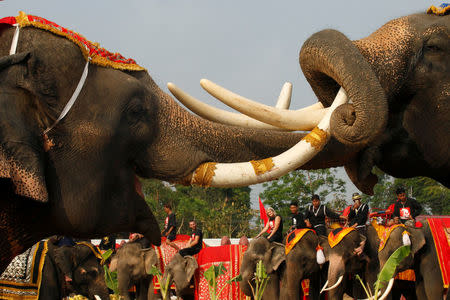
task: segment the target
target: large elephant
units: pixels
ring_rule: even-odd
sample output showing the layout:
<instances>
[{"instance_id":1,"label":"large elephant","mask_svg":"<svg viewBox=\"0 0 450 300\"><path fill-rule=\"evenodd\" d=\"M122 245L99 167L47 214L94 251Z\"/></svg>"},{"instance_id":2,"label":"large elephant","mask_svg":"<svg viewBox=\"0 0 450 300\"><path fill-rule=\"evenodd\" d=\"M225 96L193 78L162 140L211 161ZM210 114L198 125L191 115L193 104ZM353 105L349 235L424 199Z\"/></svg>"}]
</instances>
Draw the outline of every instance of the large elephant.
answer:
<instances>
[{"instance_id":1,"label":"large elephant","mask_svg":"<svg viewBox=\"0 0 450 300\"><path fill-rule=\"evenodd\" d=\"M109 293L105 282L103 267L100 262L99 252L96 252L93 245L86 243L82 243L71 246L63 246L59 247L54 245L50 242L40 242L25 252L21 255L17 256L0 277L0 298L6 297L8 299L17 295L11 294L25 287L28 289L20 291L30 295L34 292L33 279L41 277L40 284L36 290L38 293L38 299L46 300L61 299L72 294L77 294L82 295L90 299L95 299L96 295L102 299L109 299ZM36 274L32 276L26 274L26 269L22 270L24 275L17 279L14 275L22 274L21 268L28 265L20 261L23 259L28 260L32 269ZM70 272L71 282L67 282L64 277ZM43 260L43 266L41 272L39 268L41 256ZM29 277L31 281L22 280ZM47 252L41 251L47 247ZM38 278L36 282L40 282Z\"/></svg>"},{"instance_id":2,"label":"large elephant","mask_svg":"<svg viewBox=\"0 0 450 300\"><path fill-rule=\"evenodd\" d=\"M116 268L111 268L111 272L117 270L119 294L126 300L130 299L129 289L134 285L136 286L136 298L140 300L144 300L148 298L149 293L153 293L153 290L149 291L149 287L153 276L149 274L152 267L153 266L159 267L159 260L155 251L153 248L143 248L139 242L129 242L120 247L114 256L111 261L111 267L113 264Z\"/></svg>"},{"instance_id":3,"label":"large elephant","mask_svg":"<svg viewBox=\"0 0 450 300\"><path fill-rule=\"evenodd\" d=\"M429 176L450 188L450 96L448 92L450 84L450 11L448 7L439 13L419 13L392 20L367 37L352 42L341 33L330 29L321 31L313 35L303 44L299 57L301 68L321 104L325 107L329 107L341 86L353 102L339 106L331 117L331 130L333 138L319 154L302 168L311 169L344 166L351 180L363 193L372 194L378 177L371 173L374 165L392 176L406 178L420 176ZM201 84L210 93L232 107L261 121L290 130L305 130L298 121L308 117L313 108L306 111L288 111L264 106L260 107L241 97L231 94L204 79ZM220 121L212 114L204 116ZM192 107L187 98L182 100Z\"/></svg>"},{"instance_id":4,"label":"large elephant","mask_svg":"<svg viewBox=\"0 0 450 300\"><path fill-rule=\"evenodd\" d=\"M328 299L343 299L344 292L355 298L365 298L367 297L358 281L349 282L349 275L353 278L357 273L363 280L363 282L367 282L368 286L373 287L378 275L379 266L378 253L379 239L376 231L372 226L368 226L366 235L360 234L357 230L345 229L337 229L329 233L337 238L329 238L328 245L323 243L325 250L326 256L329 263L327 289L324 285L324 290L328 290Z\"/></svg>"},{"instance_id":5,"label":"large elephant","mask_svg":"<svg viewBox=\"0 0 450 300\"><path fill-rule=\"evenodd\" d=\"M270 276L266 287L262 299L279 299L280 293L280 282L286 267L285 263L286 259L285 250L285 246L282 244L274 242L270 242L264 237L259 237L250 241L247 251L244 254L240 270L242 278L240 282L240 287L244 294L248 296L252 296L252 289L255 290L254 281L254 274L256 270L256 265L259 261L263 262L266 272Z\"/></svg>"},{"instance_id":6,"label":"large elephant","mask_svg":"<svg viewBox=\"0 0 450 300\"><path fill-rule=\"evenodd\" d=\"M435 245L428 221L423 221L423 228L408 227L399 226L393 229L390 234L379 254L380 267L384 266L386 261L395 250L404 245L411 245L411 252L409 256L402 261L396 270L395 275L407 269L413 269L415 273L415 283L417 299L431 300L436 299L442 299L445 291ZM409 233L408 237L404 236L405 230Z\"/></svg>"},{"instance_id":7,"label":"large elephant","mask_svg":"<svg viewBox=\"0 0 450 300\"><path fill-rule=\"evenodd\" d=\"M321 265L325 263L325 260L320 261L317 250L320 245L327 242L323 240L321 241L315 232L311 230L308 230L286 255L286 267L281 279L281 286L280 299L289 300L295 300L300 299L301 284L302 280L309 279L309 299L314 300L318 300L320 293L320 287L321 278L325 278L327 268ZM320 275L325 272L324 276Z\"/></svg>"},{"instance_id":8,"label":"large elephant","mask_svg":"<svg viewBox=\"0 0 450 300\"><path fill-rule=\"evenodd\" d=\"M182 108L156 85L145 69L117 54L112 54L74 33L45 20L22 13L17 17L0 19L0 234L0 271L4 270L12 258L46 236L53 234L95 238L114 232L141 232L155 245L160 245L160 229L151 211L136 187L137 176L186 183L202 181L205 186L214 173L214 163L209 164L193 173L199 165L210 162L237 162L263 158L278 154L298 142L300 135L241 128L216 124L193 115ZM255 161L255 170L264 170L264 162ZM74 103L64 117L66 104Z\"/></svg>"}]
</instances>

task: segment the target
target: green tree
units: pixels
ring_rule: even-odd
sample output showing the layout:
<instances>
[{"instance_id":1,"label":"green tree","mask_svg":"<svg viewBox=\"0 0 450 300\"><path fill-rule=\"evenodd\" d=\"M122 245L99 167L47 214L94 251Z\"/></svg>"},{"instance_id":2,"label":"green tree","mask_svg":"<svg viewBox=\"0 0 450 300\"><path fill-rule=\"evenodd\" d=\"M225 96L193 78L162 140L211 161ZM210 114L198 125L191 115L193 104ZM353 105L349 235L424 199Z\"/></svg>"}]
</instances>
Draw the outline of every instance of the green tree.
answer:
<instances>
[{"instance_id":1,"label":"green tree","mask_svg":"<svg viewBox=\"0 0 450 300\"><path fill-rule=\"evenodd\" d=\"M363 201L367 201L373 210L373 208L385 209L396 200L395 189L400 186L402 186L406 189L408 196L416 199L423 206L424 210L422 213L427 214L441 214L445 215L450 214L450 190L434 180L426 177L417 177L405 179L391 177L375 167L373 171L378 177L378 182L374 188L374 196L363 195Z\"/></svg>"},{"instance_id":2,"label":"green tree","mask_svg":"<svg viewBox=\"0 0 450 300\"><path fill-rule=\"evenodd\" d=\"M252 213L250 209L250 187L232 188L209 188L178 186L177 184L176 188L180 201L176 211L187 219L196 219L201 226L205 237L219 237L225 235L232 237L237 237L249 234L249 224L252 217ZM185 231L189 232L187 226Z\"/></svg>"},{"instance_id":3,"label":"green tree","mask_svg":"<svg viewBox=\"0 0 450 300\"><path fill-rule=\"evenodd\" d=\"M337 169L322 169L309 171L301 170L297 170L289 173L276 180L263 184L264 190L260 195L264 204L273 207L278 214L281 215L286 224L285 229L288 229L287 222L290 213L289 208L290 201L298 201L300 207L305 207L311 203L311 196L314 194L319 194L323 202L327 200L333 200L333 206L339 210L346 206L345 197L345 182L337 177Z\"/></svg>"}]
</instances>

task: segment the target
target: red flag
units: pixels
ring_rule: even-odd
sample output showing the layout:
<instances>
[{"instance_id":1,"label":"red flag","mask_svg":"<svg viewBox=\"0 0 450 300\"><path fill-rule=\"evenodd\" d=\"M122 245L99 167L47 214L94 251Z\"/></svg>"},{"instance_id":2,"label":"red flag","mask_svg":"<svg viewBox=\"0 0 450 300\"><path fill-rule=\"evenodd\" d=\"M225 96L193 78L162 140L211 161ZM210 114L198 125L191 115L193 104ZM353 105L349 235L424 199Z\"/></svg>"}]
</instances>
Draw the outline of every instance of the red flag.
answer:
<instances>
[{"instance_id":1,"label":"red flag","mask_svg":"<svg viewBox=\"0 0 450 300\"><path fill-rule=\"evenodd\" d=\"M263 219L264 225L265 226L267 224L268 220L267 214L266 213L265 208L259 196L259 201L260 217L262 221Z\"/></svg>"}]
</instances>

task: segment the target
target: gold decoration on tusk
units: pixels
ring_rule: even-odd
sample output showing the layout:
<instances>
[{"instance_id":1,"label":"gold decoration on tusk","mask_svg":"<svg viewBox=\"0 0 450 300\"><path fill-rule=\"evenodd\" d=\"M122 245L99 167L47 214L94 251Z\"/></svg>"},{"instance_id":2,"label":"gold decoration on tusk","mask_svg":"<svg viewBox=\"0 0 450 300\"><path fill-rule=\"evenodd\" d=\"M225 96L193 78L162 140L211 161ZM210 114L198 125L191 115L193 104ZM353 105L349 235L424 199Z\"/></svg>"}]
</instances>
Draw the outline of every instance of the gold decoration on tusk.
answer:
<instances>
[{"instance_id":1,"label":"gold decoration on tusk","mask_svg":"<svg viewBox=\"0 0 450 300\"><path fill-rule=\"evenodd\" d=\"M260 175L265 173L271 170L274 166L273 159L270 157L265 159L256 161L254 160L250 161L254 169L256 175Z\"/></svg>"},{"instance_id":2,"label":"gold decoration on tusk","mask_svg":"<svg viewBox=\"0 0 450 300\"><path fill-rule=\"evenodd\" d=\"M312 147L313 147L320 150L323 148L327 141L327 133L323 130L317 127L315 127L310 133L303 138L306 142L310 143Z\"/></svg>"},{"instance_id":3,"label":"gold decoration on tusk","mask_svg":"<svg viewBox=\"0 0 450 300\"><path fill-rule=\"evenodd\" d=\"M197 185L205 187L209 187L211 184L212 179L215 174L216 164L218 163L213 162L210 162L202 164L194 171L193 179L192 177L191 184L193 185Z\"/></svg>"}]
</instances>

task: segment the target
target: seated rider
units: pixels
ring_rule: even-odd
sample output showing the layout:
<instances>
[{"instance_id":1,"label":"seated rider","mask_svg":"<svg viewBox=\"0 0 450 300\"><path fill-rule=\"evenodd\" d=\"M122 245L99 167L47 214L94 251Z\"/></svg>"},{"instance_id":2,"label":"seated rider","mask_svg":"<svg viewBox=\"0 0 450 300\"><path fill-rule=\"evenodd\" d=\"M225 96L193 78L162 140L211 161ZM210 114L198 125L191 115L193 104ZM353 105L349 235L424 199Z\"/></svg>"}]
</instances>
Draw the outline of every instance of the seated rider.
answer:
<instances>
[{"instance_id":1,"label":"seated rider","mask_svg":"<svg viewBox=\"0 0 450 300\"><path fill-rule=\"evenodd\" d=\"M315 230L318 235L327 236L327 232L325 222L325 217L338 219L340 216L325 205L321 205L319 195L315 194L311 197L312 202L312 206L311 204L306 211L305 216L305 220L306 226Z\"/></svg>"},{"instance_id":2,"label":"seated rider","mask_svg":"<svg viewBox=\"0 0 450 300\"><path fill-rule=\"evenodd\" d=\"M189 223L189 227L192 229L192 233L189 241L185 248L181 249L178 253L182 256L191 255L191 256L196 254L199 253L202 248L203 238L203 234L201 230L197 228L197 225L195 220L191 220Z\"/></svg>"},{"instance_id":3,"label":"seated rider","mask_svg":"<svg viewBox=\"0 0 450 300\"><path fill-rule=\"evenodd\" d=\"M421 213L422 209L421 205L414 199L406 196L405 190L402 186L396 189L396 193L398 201L395 204L393 214L394 222L398 224L400 222L407 225L411 226L415 226L415 218Z\"/></svg>"},{"instance_id":4,"label":"seated rider","mask_svg":"<svg viewBox=\"0 0 450 300\"><path fill-rule=\"evenodd\" d=\"M351 206L350 211L348 215L348 226L356 228L361 234L365 235L366 233L366 224L368 217L369 210L369 206L365 203L361 205L361 197L359 193L353 193L352 198L354 202L353 206Z\"/></svg>"},{"instance_id":5,"label":"seated rider","mask_svg":"<svg viewBox=\"0 0 450 300\"><path fill-rule=\"evenodd\" d=\"M164 229L161 234L163 236L167 237L166 242L166 244L178 251L179 247L173 242L176 238L176 221L175 214L172 210L172 207L170 203L166 203L165 205L164 203L164 211L166 212L167 216L165 220Z\"/></svg>"},{"instance_id":6,"label":"seated rider","mask_svg":"<svg viewBox=\"0 0 450 300\"><path fill-rule=\"evenodd\" d=\"M282 238L283 225L281 217L276 214L275 210L271 207L269 207L267 211L267 216L269 219L265 226L261 231L255 238L256 238L260 237L263 233L268 232L269 234L270 235L266 238L271 242L275 242L282 243L283 236Z\"/></svg>"},{"instance_id":7,"label":"seated rider","mask_svg":"<svg viewBox=\"0 0 450 300\"><path fill-rule=\"evenodd\" d=\"M290 204L289 208L291 212L291 227L290 227L288 232L290 232L296 229L306 228L306 224L305 223L303 214L298 210L298 205L297 201L292 201Z\"/></svg>"}]
</instances>

